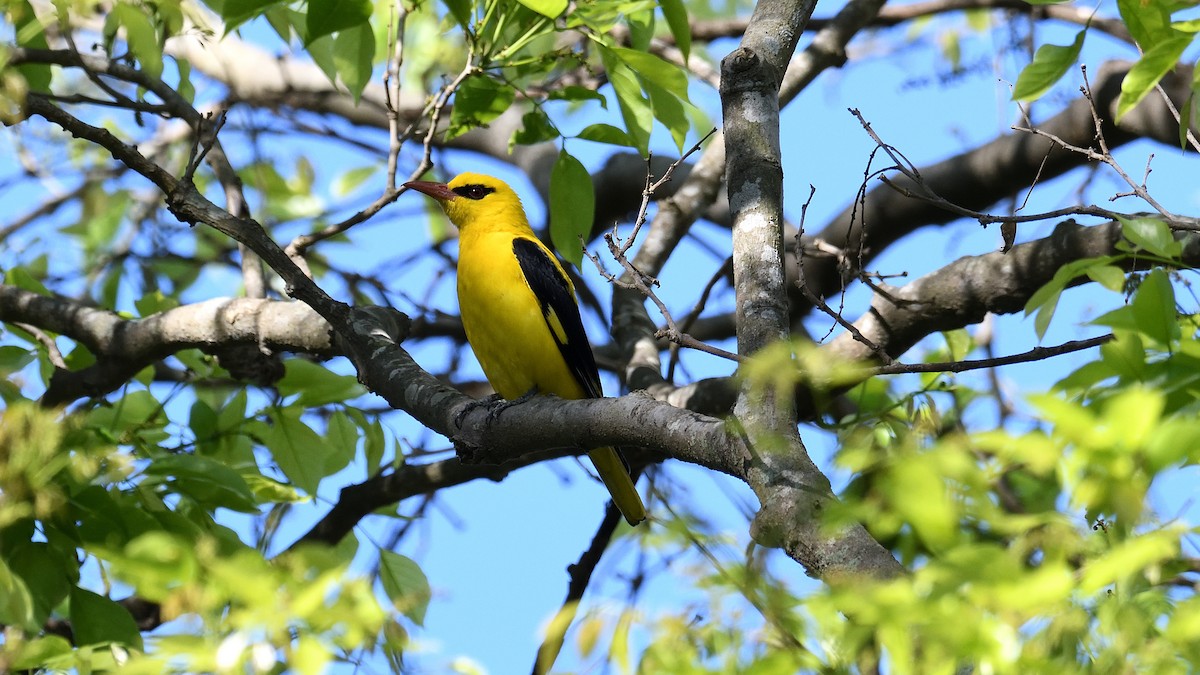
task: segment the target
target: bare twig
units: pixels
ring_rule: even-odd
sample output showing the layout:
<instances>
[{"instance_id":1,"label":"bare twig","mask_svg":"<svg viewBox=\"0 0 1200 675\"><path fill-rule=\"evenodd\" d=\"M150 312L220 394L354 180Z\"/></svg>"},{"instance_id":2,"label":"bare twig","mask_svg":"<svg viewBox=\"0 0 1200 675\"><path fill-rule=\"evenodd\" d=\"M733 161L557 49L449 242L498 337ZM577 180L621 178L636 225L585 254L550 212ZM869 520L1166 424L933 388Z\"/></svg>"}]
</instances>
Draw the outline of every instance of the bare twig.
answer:
<instances>
[{"instance_id":1,"label":"bare twig","mask_svg":"<svg viewBox=\"0 0 1200 675\"><path fill-rule=\"evenodd\" d=\"M1064 354L1088 349L1099 346L1114 339L1114 335L1108 334L1093 338L1071 341L1052 347L1036 347L1024 353L1000 357L939 363L915 364L894 363L878 367L871 371L876 375L887 375L917 373L952 372L956 373L967 371L1041 360Z\"/></svg>"},{"instance_id":2,"label":"bare twig","mask_svg":"<svg viewBox=\"0 0 1200 675\"><path fill-rule=\"evenodd\" d=\"M883 349L864 336L854 325L843 317L841 313L830 308L826 302L812 291L807 284L805 278L803 247L801 242L804 232L807 210L815 194L816 188L810 184L810 192L808 197L801 207L801 217L796 235L797 267L798 278L796 283L810 302L849 332L857 341L861 342L869 348L886 364L890 364L893 360Z\"/></svg>"}]
</instances>

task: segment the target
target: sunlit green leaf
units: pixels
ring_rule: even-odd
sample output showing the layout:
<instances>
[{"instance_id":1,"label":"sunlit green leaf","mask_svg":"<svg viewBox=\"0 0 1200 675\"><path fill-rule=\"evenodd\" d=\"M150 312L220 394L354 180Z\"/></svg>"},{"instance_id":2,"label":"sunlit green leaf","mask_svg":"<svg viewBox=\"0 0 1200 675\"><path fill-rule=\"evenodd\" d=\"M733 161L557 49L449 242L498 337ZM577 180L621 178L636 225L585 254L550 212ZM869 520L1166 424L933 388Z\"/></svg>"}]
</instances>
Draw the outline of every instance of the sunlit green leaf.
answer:
<instances>
[{"instance_id":1,"label":"sunlit green leaf","mask_svg":"<svg viewBox=\"0 0 1200 675\"><path fill-rule=\"evenodd\" d=\"M324 439L299 419L301 411L294 408L271 409L268 415L270 423L255 421L247 424L247 429L262 441L279 467L287 478L311 495L315 493L320 482L325 476L324 468L326 448Z\"/></svg>"},{"instance_id":2,"label":"sunlit green leaf","mask_svg":"<svg viewBox=\"0 0 1200 675\"><path fill-rule=\"evenodd\" d=\"M552 19L556 18L562 14L567 8L567 0L517 0L524 6L542 15Z\"/></svg>"},{"instance_id":3,"label":"sunlit green leaf","mask_svg":"<svg viewBox=\"0 0 1200 675\"><path fill-rule=\"evenodd\" d=\"M1183 52L1192 42L1194 34L1172 31L1171 37L1162 38L1147 49L1126 75L1122 82L1120 95L1118 101L1116 118L1118 122L1144 98L1178 62Z\"/></svg>"},{"instance_id":4,"label":"sunlit green leaf","mask_svg":"<svg viewBox=\"0 0 1200 675\"><path fill-rule=\"evenodd\" d=\"M155 458L144 470L145 475L171 478L169 484L172 489L195 500L200 504L211 508L222 507L245 512L257 511L254 495L240 474L233 469L215 460L195 455L180 454Z\"/></svg>"},{"instance_id":5,"label":"sunlit green leaf","mask_svg":"<svg viewBox=\"0 0 1200 675\"><path fill-rule=\"evenodd\" d=\"M1088 594L1096 593L1106 586L1129 576L1140 573L1146 566L1158 562L1178 553L1178 532L1171 530L1160 530L1142 535L1117 545L1110 551L1085 565L1079 588L1081 592Z\"/></svg>"},{"instance_id":6,"label":"sunlit green leaf","mask_svg":"<svg viewBox=\"0 0 1200 675\"><path fill-rule=\"evenodd\" d=\"M40 623L35 620L36 610L35 603L24 580L13 572L5 562L3 558L0 558L0 623L19 627L28 632L36 634L40 629Z\"/></svg>"},{"instance_id":7,"label":"sunlit green leaf","mask_svg":"<svg viewBox=\"0 0 1200 675\"><path fill-rule=\"evenodd\" d=\"M112 10L125 30L125 35L130 50L137 59L142 70L152 78L160 78L163 68L162 44L159 42L158 31L144 9L129 2L121 1L115 4Z\"/></svg>"},{"instance_id":8,"label":"sunlit green leaf","mask_svg":"<svg viewBox=\"0 0 1200 675\"><path fill-rule=\"evenodd\" d=\"M1032 62L1021 71L1013 90L1012 99L1018 101L1030 101L1039 98L1052 88L1074 64L1078 58L1086 33L1085 29L1078 32L1072 44L1067 46L1062 46L1046 44L1039 47Z\"/></svg>"},{"instance_id":9,"label":"sunlit green leaf","mask_svg":"<svg viewBox=\"0 0 1200 675\"><path fill-rule=\"evenodd\" d=\"M19 652L15 656L15 660L8 664L16 671L44 669L67 671L72 663L74 652L71 645L65 638L55 635L50 635L35 638L21 645Z\"/></svg>"},{"instance_id":10,"label":"sunlit green leaf","mask_svg":"<svg viewBox=\"0 0 1200 675\"><path fill-rule=\"evenodd\" d=\"M653 120L653 113L648 99L643 93L634 71L616 56L615 52L600 45L599 50L619 105L626 130L635 147L644 157L648 152L650 131Z\"/></svg>"},{"instance_id":11,"label":"sunlit green leaf","mask_svg":"<svg viewBox=\"0 0 1200 675\"><path fill-rule=\"evenodd\" d=\"M515 97L513 88L486 75L481 74L468 77L455 93L449 128L447 132L447 139L456 137L475 127L486 125L508 110Z\"/></svg>"},{"instance_id":12,"label":"sunlit green leaf","mask_svg":"<svg viewBox=\"0 0 1200 675\"><path fill-rule=\"evenodd\" d=\"M691 45L691 32L687 10L682 0L661 0L660 6L677 46L681 50L685 62L689 57Z\"/></svg>"},{"instance_id":13,"label":"sunlit green leaf","mask_svg":"<svg viewBox=\"0 0 1200 675\"><path fill-rule=\"evenodd\" d=\"M1174 292L1166 272L1159 268L1152 271L1141 283L1130 304L1137 326L1143 334L1165 346L1180 336Z\"/></svg>"},{"instance_id":14,"label":"sunlit green leaf","mask_svg":"<svg viewBox=\"0 0 1200 675\"><path fill-rule=\"evenodd\" d=\"M361 395L366 391L354 376L337 374L318 364L302 359L290 359L285 362L285 375L275 384L278 391L285 397L295 394L301 394L295 404L305 407L312 407L345 401Z\"/></svg>"},{"instance_id":15,"label":"sunlit green leaf","mask_svg":"<svg viewBox=\"0 0 1200 675\"><path fill-rule=\"evenodd\" d=\"M378 173L379 169L376 165L367 165L345 171L336 177L331 186L331 192L339 198L349 196L362 186L366 181Z\"/></svg>"},{"instance_id":16,"label":"sunlit green leaf","mask_svg":"<svg viewBox=\"0 0 1200 675\"><path fill-rule=\"evenodd\" d=\"M386 550L380 550L379 577L385 592L399 611L419 626L423 624L424 619L432 594L427 578L418 565L408 557Z\"/></svg>"},{"instance_id":17,"label":"sunlit green leaf","mask_svg":"<svg viewBox=\"0 0 1200 675\"><path fill-rule=\"evenodd\" d=\"M1162 0L1117 0L1117 5L1120 15L1136 42L1145 50L1150 48L1160 40L1170 35L1170 12Z\"/></svg>"}]
</instances>

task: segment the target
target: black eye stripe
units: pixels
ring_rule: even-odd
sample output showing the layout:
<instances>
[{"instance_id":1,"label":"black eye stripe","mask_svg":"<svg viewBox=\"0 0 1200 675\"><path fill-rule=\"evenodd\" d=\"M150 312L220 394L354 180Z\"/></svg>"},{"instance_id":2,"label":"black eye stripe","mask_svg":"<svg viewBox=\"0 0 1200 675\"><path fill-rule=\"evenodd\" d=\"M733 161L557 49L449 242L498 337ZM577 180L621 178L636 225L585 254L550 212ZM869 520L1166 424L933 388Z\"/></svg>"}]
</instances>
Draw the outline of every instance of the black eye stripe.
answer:
<instances>
[{"instance_id":1,"label":"black eye stripe","mask_svg":"<svg viewBox=\"0 0 1200 675\"><path fill-rule=\"evenodd\" d=\"M481 200L489 194L496 192L494 188L478 184L472 184L456 187L451 190L461 196L474 200Z\"/></svg>"}]
</instances>

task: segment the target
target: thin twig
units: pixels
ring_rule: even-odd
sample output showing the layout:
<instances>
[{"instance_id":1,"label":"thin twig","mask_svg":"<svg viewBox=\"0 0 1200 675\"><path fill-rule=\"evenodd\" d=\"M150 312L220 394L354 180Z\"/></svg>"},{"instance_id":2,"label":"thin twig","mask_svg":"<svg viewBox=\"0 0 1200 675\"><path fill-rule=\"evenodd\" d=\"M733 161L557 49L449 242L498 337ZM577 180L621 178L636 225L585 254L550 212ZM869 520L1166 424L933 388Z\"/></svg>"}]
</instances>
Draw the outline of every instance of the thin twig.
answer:
<instances>
[{"instance_id":1,"label":"thin twig","mask_svg":"<svg viewBox=\"0 0 1200 675\"><path fill-rule=\"evenodd\" d=\"M1000 357L960 361L922 364L906 364L897 362L871 369L871 375L886 375L920 373L950 372L957 373L986 368L1036 361L1064 354L1088 349L1099 346L1114 339L1113 333L1083 340L1070 341L1053 347L1036 347L1024 353Z\"/></svg>"}]
</instances>

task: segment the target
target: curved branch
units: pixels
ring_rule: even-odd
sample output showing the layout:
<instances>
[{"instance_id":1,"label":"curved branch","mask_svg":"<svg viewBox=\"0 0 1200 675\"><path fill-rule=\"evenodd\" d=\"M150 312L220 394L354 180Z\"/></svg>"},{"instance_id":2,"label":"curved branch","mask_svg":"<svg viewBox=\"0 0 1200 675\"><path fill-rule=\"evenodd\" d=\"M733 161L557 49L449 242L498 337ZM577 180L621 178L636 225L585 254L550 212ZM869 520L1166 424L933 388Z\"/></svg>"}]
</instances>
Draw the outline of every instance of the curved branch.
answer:
<instances>
[{"instance_id":1,"label":"curved branch","mask_svg":"<svg viewBox=\"0 0 1200 675\"><path fill-rule=\"evenodd\" d=\"M861 333L893 357L901 355L926 336L935 332L956 329L981 321L987 313L1005 314L1022 311L1031 296L1065 265L1073 261L1119 253L1116 244L1122 239L1120 223L1116 221L1087 227L1068 220L1058 224L1050 236L1014 246L1008 253L995 252L984 255L963 257L902 287L886 289L886 294L876 294L870 310L854 323ZM872 358L873 351L847 333L836 337L825 349L841 358L868 360ZM1184 264L1200 266L1200 235L1189 233L1178 235L1184 243ZM1132 259L1123 264L1130 270L1138 267Z\"/></svg>"},{"instance_id":2,"label":"curved branch","mask_svg":"<svg viewBox=\"0 0 1200 675\"><path fill-rule=\"evenodd\" d=\"M59 405L87 396L98 396L111 392L145 367L182 349L198 348L211 353L237 345L249 346L260 350L301 352L330 357L334 351L331 327L304 303L258 299L217 298L168 310L140 319L126 319L115 313L90 307L66 298L42 295L9 285L0 285L0 321L26 323L77 340L98 358L95 364L77 371L56 370L42 399L43 405Z\"/></svg>"}]
</instances>

